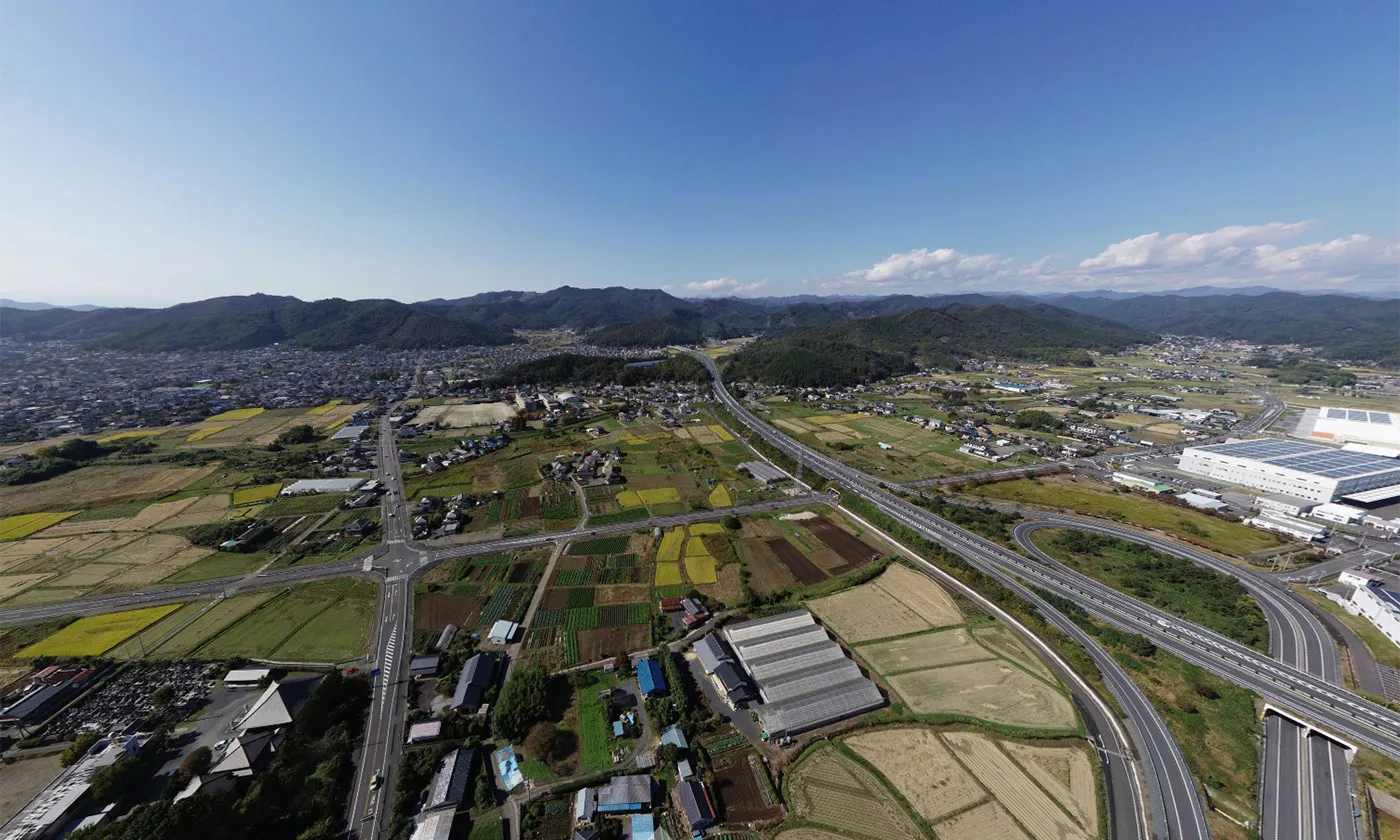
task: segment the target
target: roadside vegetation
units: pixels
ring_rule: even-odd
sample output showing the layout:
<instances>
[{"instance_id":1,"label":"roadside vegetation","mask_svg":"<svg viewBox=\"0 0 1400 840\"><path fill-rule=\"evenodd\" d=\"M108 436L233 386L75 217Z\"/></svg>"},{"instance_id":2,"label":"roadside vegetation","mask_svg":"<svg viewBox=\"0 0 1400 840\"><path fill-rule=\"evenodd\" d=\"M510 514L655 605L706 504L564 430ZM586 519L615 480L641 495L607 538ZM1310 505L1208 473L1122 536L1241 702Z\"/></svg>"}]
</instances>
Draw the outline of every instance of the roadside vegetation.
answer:
<instances>
[{"instance_id":1,"label":"roadside vegetation","mask_svg":"<svg viewBox=\"0 0 1400 840\"><path fill-rule=\"evenodd\" d=\"M1205 568L1187 560L1162 553L1140 544L1100 534L1074 530L1047 529L1036 532L1032 538L1034 543L1049 555L1075 570L1135 598L1266 653L1269 637L1267 622L1258 605L1236 578Z\"/></svg>"}]
</instances>

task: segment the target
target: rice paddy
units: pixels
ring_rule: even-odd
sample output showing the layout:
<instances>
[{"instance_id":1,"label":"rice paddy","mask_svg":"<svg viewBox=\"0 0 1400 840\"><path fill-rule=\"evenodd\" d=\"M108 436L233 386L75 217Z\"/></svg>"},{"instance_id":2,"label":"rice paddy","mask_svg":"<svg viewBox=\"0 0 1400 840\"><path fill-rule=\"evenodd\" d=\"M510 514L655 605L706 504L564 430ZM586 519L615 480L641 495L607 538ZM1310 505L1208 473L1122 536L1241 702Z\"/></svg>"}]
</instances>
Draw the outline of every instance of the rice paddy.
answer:
<instances>
[{"instance_id":1,"label":"rice paddy","mask_svg":"<svg viewBox=\"0 0 1400 840\"><path fill-rule=\"evenodd\" d=\"M675 528L664 533L658 550L657 559L659 563L667 563L676 564L681 558L681 549L686 537L684 529L680 528Z\"/></svg>"},{"instance_id":2,"label":"rice paddy","mask_svg":"<svg viewBox=\"0 0 1400 840\"><path fill-rule=\"evenodd\" d=\"M276 498L282 487L282 482L273 483L236 489L232 495L232 505L236 507L244 505L270 501Z\"/></svg>"},{"instance_id":3,"label":"rice paddy","mask_svg":"<svg viewBox=\"0 0 1400 840\"><path fill-rule=\"evenodd\" d=\"M659 562L656 564L655 579L655 585L659 587L662 586L672 586L681 584L683 581L680 571L680 564L677 562Z\"/></svg>"},{"instance_id":4,"label":"rice paddy","mask_svg":"<svg viewBox=\"0 0 1400 840\"><path fill-rule=\"evenodd\" d=\"M228 426L221 425L201 428L189 435L186 439L187 442L195 442L203 440L226 429L231 428Z\"/></svg>"},{"instance_id":5,"label":"rice paddy","mask_svg":"<svg viewBox=\"0 0 1400 840\"><path fill-rule=\"evenodd\" d=\"M83 618L34 644L17 654L19 658L32 658L44 656L65 657L99 656L169 614L181 608L180 604L173 604L146 608Z\"/></svg>"},{"instance_id":6,"label":"rice paddy","mask_svg":"<svg viewBox=\"0 0 1400 840\"><path fill-rule=\"evenodd\" d=\"M161 427L160 429L150 429L130 430L103 437L98 439L98 443L108 443L128 439L158 436L169 430Z\"/></svg>"},{"instance_id":7,"label":"rice paddy","mask_svg":"<svg viewBox=\"0 0 1400 840\"><path fill-rule=\"evenodd\" d=\"M0 521L0 541L19 540L52 526L79 513L76 511L27 514L7 517Z\"/></svg>"},{"instance_id":8,"label":"rice paddy","mask_svg":"<svg viewBox=\"0 0 1400 840\"><path fill-rule=\"evenodd\" d=\"M726 486L722 483L718 483L711 492L708 498L710 505L714 508L728 507L733 505L733 500L731 495Z\"/></svg>"}]
</instances>

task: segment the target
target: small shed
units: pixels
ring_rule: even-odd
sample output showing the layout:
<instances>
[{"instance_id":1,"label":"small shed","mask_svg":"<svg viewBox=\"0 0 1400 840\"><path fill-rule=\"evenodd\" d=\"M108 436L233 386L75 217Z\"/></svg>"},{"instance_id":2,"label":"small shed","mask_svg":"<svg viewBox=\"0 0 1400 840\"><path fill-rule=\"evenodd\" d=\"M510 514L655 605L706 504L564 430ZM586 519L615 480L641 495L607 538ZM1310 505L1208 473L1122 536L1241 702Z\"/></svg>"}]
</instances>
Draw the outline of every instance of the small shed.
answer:
<instances>
[{"instance_id":1,"label":"small shed","mask_svg":"<svg viewBox=\"0 0 1400 840\"><path fill-rule=\"evenodd\" d=\"M678 725L671 725L662 730L660 737L660 744L670 744L681 750L688 750L688 743L684 734Z\"/></svg>"},{"instance_id":2,"label":"small shed","mask_svg":"<svg viewBox=\"0 0 1400 840\"><path fill-rule=\"evenodd\" d=\"M505 620L498 620L492 627L488 635L488 639L492 642L498 644L506 644L512 641L517 634L520 626L517 623Z\"/></svg>"},{"instance_id":3,"label":"small shed","mask_svg":"<svg viewBox=\"0 0 1400 840\"><path fill-rule=\"evenodd\" d=\"M636 670L641 693L648 696L666 692L667 686L659 663L652 659L644 659L638 663Z\"/></svg>"},{"instance_id":4,"label":"small shed","mask_svg":"<svg viewBox=\"0 0 1400 840\"><path fill-rule=\"evenodd\" d=\"M265 668L253 668L249 669L233 669L223 678L223 683L226 688L253 688L258 686L260 682L270 677L271 671ZM45 671L40 673L36 680L43 680Z\"/></svg>"},{"instance_id":5,"label":"small shed","mask_svg":"<svg viewBox=\"0 0 1400 840\"><path fill-rule=\"evenodd\" d=\"M434 653L433 654L419 655L413 657L410 664L410 676L416 679L436 676L439 670L441 658L440 654Z\"/></svg>"}]
</instances>

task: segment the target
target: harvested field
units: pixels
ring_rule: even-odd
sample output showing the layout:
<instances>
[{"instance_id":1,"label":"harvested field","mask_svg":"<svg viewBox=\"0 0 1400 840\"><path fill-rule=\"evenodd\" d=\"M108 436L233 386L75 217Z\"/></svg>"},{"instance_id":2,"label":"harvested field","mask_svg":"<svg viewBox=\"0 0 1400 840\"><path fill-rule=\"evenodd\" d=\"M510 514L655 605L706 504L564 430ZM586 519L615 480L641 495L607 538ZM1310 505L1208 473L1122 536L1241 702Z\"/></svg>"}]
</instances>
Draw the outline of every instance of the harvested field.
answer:
<instances>
[{"instance_id":1,"label":"harvested field","mask_svg":"<svg viewBox=\"0 0 1400 840\"><path fill-rule=\"evenodd\" d=\"M731 605L740 601L743 597L742 568L739 564L729 564L718 570L716 583L699 587L702 594L724 605Z\"/></svg>"},{"instance_id":2,"label":"harvested field","mask_svg":"<svg viewBox=\"0 0 1400 840\"><path fill-rule=\"evenodd\" d=\"M439 593L417 595L415 607L415 629L426 630L440 630L450 623L459 627L469 627L476 623L487 598L480 596L455 595Z\"/></svg>"},{"instance_id":3,"label":"harvested field","mask_svg":"<svg viewBox=\"0 0 1400 840\"><path fill-rule=\"evenodd\" d=\"M176 468L155 465L101 466L84 467L36 484L0 488L0 516L48 508L103 504L124 499L164 496L177 491L213 472L216 467Z\"/></svg>"},{"instance_id":4,"label":"harvested field","mask_svg":"<svg viewBox=\"0 0 1400 840\"><path fill-rule=\"evenodd\" d=\"M824 625L838 634L849 644L929 630L931 625L898 600L872 582L829 596L810 601L807 605L821 620Z\"/></svg>"},{"instance_id":5,"label":"harvested field","mask_svg":"<svg viewBox=\"0 0 1400 840\"><path fill-rule=\"evenodd\" d=\"M794 546L784 538L777 538L764 541L767 547L787 568L801 585L808 585L820 582L827 579L827 575L823 572Z\"/></svg>"},{"instance_id":6,"label":"harvested field","mask_svg":"<svg viewBox=\"0 0 1400 840\"><path fill-rule=\"evenodd\" d=\"M875 671L885 677L902 672L995 658L993 654L977 644L967 630L960 628L946 630L859 645L854 651Z\"/></svg>"},{"instance_id":7,"label":"harvested field","mask_svg":"<svg viewBox=\"0 0 1400 840\"><path fill-rule=\"evenodd\" d=\"M607 585L595 587L595 603L601 606L642 602L646 602L650 595L650 586L643 584L639 585Z\"/></svg>"},{"instance_id":8,"label":"harvested field","mask_svg":"<svg viewBox=\"0 0 1400 840\"><path fill-rule=\"evenodd\" d=\"M5 603L6 608L69 600L83 596L87 591L83 589L51 589L36 587L31 587L8 599Z\"/></svg>"},{"instance_id":9,"label":"harvested field","mask_svg":"<svg viewBox=\"0 0 1400 840\"><path fill-rule=\"evenodd\" d=\"M757 595L766 595L782 591L793 585L795 581L784 566L761 539L753 538L743 538L736 542L737 552L750 572L749 588Z\"/></svg>"},{"instance_id":10,"label":"harvested field","mask_svg":"<svg viewBox=\"0 0 1400 840\"><path fill-rule=\"evenodd\" d=\"M159 563L171 559L181 552L192 547L186 539L172 534L153 534L139 538L102 556L103 562L133 564L137 565ZM200 550L200 555L209 554L208 550Z\"/></svg>"},{"instance_id":11,"label":"harvested field","mask_svg":"<svg viewBox=\"0 0 1400 840\"><path fill-rule=\"evenodd\" d=\"M192 504L181 512L160 522L160 530L167 530L209 524L227 518L230 496L226 494L212 494L196 498ZM255 513L257 508L241 508L239 514Z\"/></svg>"},{"instance_id":12,"label":"harvested field","mask_svg":"<svg viewBox=\"0 0 1400 840\"><path fill-rule=\"evenodd\" d=\"M577 632L580 662L593 662L620 653L630 653L644 650L651 645L650 625L627 625L625 626L588 629L581 630Z\"/></svg>"},{"instance_id":13,"label":"harvested field","mask_svg":"<svg viewBox=\"0 0 1400 840\"><path fill-rule=\"evenodd\" d=\"M889 566L873 583L901 602L934 627L950 626L963 622L963 616L952 598L940 587L927 577L897 563Z\"/></svg>"},{"instance_id":14,"label":"harvested field","mask_svg":"<svg viewBox=\"0 0 1400 840\"><path fill-rule=\"evenodd\" d=\"M944 740L955 752L960 760L1034 838L1081 838L1087 840L1098 837L1096 824L1091 831L1079 825L1064 813L1052 798L1034 784L1011 758L1001 751L993 739L978 734L959 732L944 734Z\"/></svg>"},{"instance_id":15,"label":"harvested field","mask_svg":"<svg viewBox=\"0 0 1400 840\"><path fill-rule=\"evenodd\" d=\"M450 404L422 407L414 422L436 422L450 428L467 428L492 425L513 419L517 412L515 406L504 402L492 403Z\"/></svg>"},{"instance_id":16,"label":"harvested field","mask_svg":"<svg viewBox=\"0 0 1400 840\"><path fill-rule=\"evenodd\" d=\"M1001 623L975 628L972 632L977 641L998 655L1024 667L1047 680L1055 679L1052 673L1043 661L1032 652L1015 634L1010 628Z\"/></svg>"},{"instance_id":17,"label":"harvested field","mask_svg":"<svg viewBox=\"0 0 1400 840\"><path fill-rule=\"evenodd\" d=\"M723 820L728 824L747 823L778 818L782 813L782 807L771 800L768 787L756 774L766 772L759 767L757 754L751 750L744 751L724 757L722 764L718 761L714 773L713 791L716 795Z\"/></svg>"},{"instance_id":18,"label":"harvested field","mask_svg":"<svg viewBox=\"0 0 1400 840\"><path fill-rule=\"evenodd\" d=\"M846 756L836 747L828 743L818 743L789 771L785 787L787 801L800 819L827 826L845 836L888 840L921 838L922 834L900 804L870 772Z\"/></svg>"},{"instance_id":19,"label":"harvested field","mask_svg":"<svg viewBox=\"0 0 1400 840\"><path fill-rule=\"evenodd\" d=\"M1077 720L1073 706L1064 694L1009 663L999 659L906 673L889 678L890 684L915 712L926 714L957 714L1017 727L1074 730Z\"/></svg>"},{"instance_id":20,"label":"harvested field","mask_svg":"<svg viewBox=\"0 0 1400 840\"><path fill-rule=\"evenodd\" d=\"M1000 804L995 802L989 802L937 824L935 830L940 840L1030 840Z\"/></svg>"},{"instance_id":21,"label":"harvested field","mask_svg":"<svg viewBox=\"0 0 1400 840\"><path fill-rule=\"evenodd\" d=\"M867 731L847 738L845 742L880 772L913 807L922 818L933 821L969 806L984 798L986 793L973 777L957 761L932 730L920 727L901 727Z\"/></svg>"},{"instance_id":22,"label":"harvested field","mask_svg":"<svg viewBox=\"0 0 1400 840\"><path fill-rule=\"evenodd\" d=\"M10 597L48 577L47 573L39 573L35 574L0 576L0 600Z\"/></svg>"},{"instance_id":23,"label":"harvested field","mask_svg":"<svg viewBox=\"0 0 1400 840\"><path fill-rule=\"evenodd\" d=\"M40 513L6 517L0 521L0 541L7 541L18 540L60 523L66 518L76 515L77 511L55 513Z\"/></svg>"},{"instance_id":24,"label":"harvested field","mask_svg":"<svg viewBox=\"0 0 1400 840\"><path fill-rule=\"evenodd\" d=\"M846 836L812 828L805 827L786 830L778 835L774 840L846 840Z\"/></svg>"},{"instance_id":25,"label":"harvested field","mask_svg":"<svg viewBox=\"0 0 1400 840\"><path fill-rule=\"evenodd\" d=\"M1071 746L1055 747L1035 746L1002 740L1001 745L1030 777L1038 783L1062 805L1066 807L1082 827L1096 829L1098 817L1096 784L1090 758L1084 749Z\"/></svg>"}]
</instances>

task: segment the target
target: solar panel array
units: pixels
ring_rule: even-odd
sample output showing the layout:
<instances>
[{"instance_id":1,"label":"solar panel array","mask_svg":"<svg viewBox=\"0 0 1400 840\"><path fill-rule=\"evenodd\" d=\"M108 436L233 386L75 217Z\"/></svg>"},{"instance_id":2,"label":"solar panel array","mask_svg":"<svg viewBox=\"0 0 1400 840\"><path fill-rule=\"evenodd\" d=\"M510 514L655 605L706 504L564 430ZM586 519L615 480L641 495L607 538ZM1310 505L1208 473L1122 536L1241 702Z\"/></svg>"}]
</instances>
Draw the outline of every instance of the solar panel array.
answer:
<instances>
[{"instance_id":1,"label":"solar panel array","mask_svg":"<svg viewBox=\"0 0 1400 840\"><path fill-rule=\"evenodd\" d=\"M1336 408L1326 408L1326 415L1328 419L1367 423L1365 422L1387 425L1393 424L1391 414L1386 412L1371 412L1363 410Z\"/></svg>"},{"instance_id":2,"label":"solar panel array","mask_svg":"<svg viewBox=\"0 0 1400 840\"><path fill-rule=\"evenodd\" d=\"M1303 472L1330 479L1350 478L1396 468L1394 459L1362 452L1344 451L1300 442L1283 440L1253 440L1211 445L1200 449L1213 454L1260 461L1273 466Z\"/></svg>"},{"instance_id":3,"label":"solar panel array","mask_svg":"<svg viewBox=\"0 0 1400 840\"><path fill-rule=\"evenodd\" d=\"M1383 588L1378 588L1371 591L1381 600L1387 603L1400 612L1400 594Z\"/></svg>"}]
</instances>

